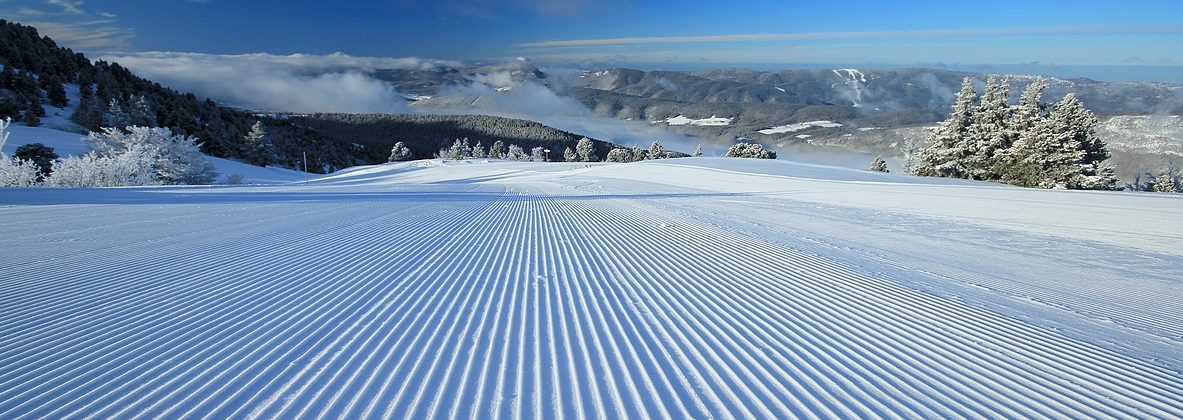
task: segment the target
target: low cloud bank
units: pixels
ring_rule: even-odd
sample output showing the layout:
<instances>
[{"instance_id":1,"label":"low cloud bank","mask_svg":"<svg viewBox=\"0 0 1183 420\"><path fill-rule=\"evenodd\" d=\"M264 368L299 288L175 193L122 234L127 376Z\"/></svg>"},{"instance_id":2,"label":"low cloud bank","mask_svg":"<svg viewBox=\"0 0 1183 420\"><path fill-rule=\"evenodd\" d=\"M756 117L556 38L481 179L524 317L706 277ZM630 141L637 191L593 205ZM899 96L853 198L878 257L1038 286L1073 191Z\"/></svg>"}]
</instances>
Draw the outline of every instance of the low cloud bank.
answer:
<instances>
[{"instance_id":1,"label":"low cloud bank","mask_svg":"<svg viewBox=\"0 0 1183 420\"><path fill-rule=\"evenodd\" d=\"M141 76L179 90L193 92L228 105L260 110L296 112L406 112L405 99L389 85L366 74L377 69L415 69L430 70L450 63L416 58L386 58L354 57L343 54L317 55L294 54L285 56L266 54L222 55L190 53L152 52L108 55L101 58L124 66Z\"/></svg>"}]
</instances>

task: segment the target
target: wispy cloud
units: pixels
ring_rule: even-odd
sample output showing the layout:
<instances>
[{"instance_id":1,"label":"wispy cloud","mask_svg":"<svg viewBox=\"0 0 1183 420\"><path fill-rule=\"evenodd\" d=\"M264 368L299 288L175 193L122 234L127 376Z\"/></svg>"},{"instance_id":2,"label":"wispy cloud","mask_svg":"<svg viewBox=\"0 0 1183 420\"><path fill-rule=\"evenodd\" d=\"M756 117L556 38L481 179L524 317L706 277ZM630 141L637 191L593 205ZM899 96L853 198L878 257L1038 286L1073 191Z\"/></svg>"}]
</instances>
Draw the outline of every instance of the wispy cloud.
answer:
<instances>
[{"instance_id":1,"label":"wispy cloud","mask_svg":"<svg viewBox=\"0 0 1183 420\"><path fill-rule=\"evenodd\" d=\"M99 58L118 63L141 76L182 91L190 91L231 105L254 109L299 112L401 112L406 110L405 99L388 84L366 74L377 69L414 69L427 70L458 63L414 58L391 58L355 57L343 54L317 55L298 54L288 55L256 54L227 55L169 52L150 52L127 54L108 54Z\"/></svg>"},{"instance_id":2,"label":"wispy cloud","mask_svg":"<svg viewBox=\"0 0 1183 420\"><path fill-rule=\"evenodd\" d=\"M954 29L934 30L820 32L734 34L686 36L602 38L595 39L549 40L517 44L517 47L534 48L593 47L639 45L646 44L685 44L741 42L772 42L818 40L883 38L923 38L1005 36L1058 35L1143 34L1174 34L1183 33L1183 26L1103 26L1101 27L1037 27L1015 28Z\"/></svg>"},{"instance_id":3,"label":"wispy cloud","mask_svg":"<svg viewBox=\"0 0 1183 420\"><path fill-rule=\"evenodd\" d=\"M134 36L134 31L128 28L119 27L111 20L95 20L82 22L32 21L24 22L37 28L39 32L48 35L60 44L76 49L98 51L108 50L125 51L131 49L131 40Z\"/></svg>"},{"instance_id":4,"label":"wispy cloud","mask_svg":"<svg viewBox=\"0 0 1183 420\"><path fill-rule=\"evenodd\" d=\"M83 0L44 0L41 6L23 7L16 10L16 21L36 27L40 33L47 35L60 44L72 48L87 51L126 51L132 49L131 41L135 35L134 30L117 24L116 15L107 11L93 12L87 9Z\"/></svg>"},{"instance_id":5,"label":"wispy cloud","mask_svg":"<svg viewBox=\"0 0 1183 420\"><path fill-rule=\"evenodd\" d=\"M82 15L84 12L81 8L83 1L57 0L47 0L48 4L60 7L64 13L76 15Z\"/></svg>"}]
</instances>

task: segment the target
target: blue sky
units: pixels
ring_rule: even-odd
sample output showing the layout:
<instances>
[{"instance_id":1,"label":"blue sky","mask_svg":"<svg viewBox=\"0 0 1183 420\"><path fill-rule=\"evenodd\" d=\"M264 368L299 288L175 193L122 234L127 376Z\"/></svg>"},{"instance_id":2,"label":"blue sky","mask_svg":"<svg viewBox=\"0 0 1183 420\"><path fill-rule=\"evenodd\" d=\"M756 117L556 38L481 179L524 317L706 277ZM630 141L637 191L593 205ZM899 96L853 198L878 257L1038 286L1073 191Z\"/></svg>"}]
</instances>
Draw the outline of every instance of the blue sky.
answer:
<instances>
[{"instance_id":1,"label":"blue sky","mask_svg":"<svg viewBox=\"0 0 1183 420\"><path fill-rule=\"evenodd\" d=\"M659 2L630 0L449 0L427 1L390 0L310 1L234 0L0 0L3 18L33 25L66 46L92 53L162 51L225 54L261 53L280 54L341 52L356 56L393 57L411 56L451 60L490 59L523 56L542 61L696 64L816 64L837 63L918 64L955 63L994 64L1123 65L1183 66L1183 1L1062 1L1050 0L1002 1L748 1L744 2L696 1Z\"/></svg>"}]
</instances>

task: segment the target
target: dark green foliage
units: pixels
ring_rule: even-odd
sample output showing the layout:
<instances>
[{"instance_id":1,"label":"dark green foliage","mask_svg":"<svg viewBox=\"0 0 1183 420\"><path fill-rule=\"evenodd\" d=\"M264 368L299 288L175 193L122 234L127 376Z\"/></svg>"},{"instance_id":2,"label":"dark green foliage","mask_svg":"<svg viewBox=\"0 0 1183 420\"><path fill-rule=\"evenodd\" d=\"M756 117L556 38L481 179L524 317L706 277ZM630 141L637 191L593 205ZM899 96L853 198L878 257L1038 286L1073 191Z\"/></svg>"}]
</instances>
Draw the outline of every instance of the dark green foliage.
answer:
<instances>
[{"instance_id":1,"label":"dark green foliage","mask_svg":"<svg viewBox=\"0 0 1183 420\"><path fill-rule=\"evenodd\" d=\"M20 146L15 150L14 157L19 160L30 160L38 169L38 182L44 180L45 176L52 172L53 162L60 157L53 148L40 143L31 143Z\"/></svg>"}]
</instances>

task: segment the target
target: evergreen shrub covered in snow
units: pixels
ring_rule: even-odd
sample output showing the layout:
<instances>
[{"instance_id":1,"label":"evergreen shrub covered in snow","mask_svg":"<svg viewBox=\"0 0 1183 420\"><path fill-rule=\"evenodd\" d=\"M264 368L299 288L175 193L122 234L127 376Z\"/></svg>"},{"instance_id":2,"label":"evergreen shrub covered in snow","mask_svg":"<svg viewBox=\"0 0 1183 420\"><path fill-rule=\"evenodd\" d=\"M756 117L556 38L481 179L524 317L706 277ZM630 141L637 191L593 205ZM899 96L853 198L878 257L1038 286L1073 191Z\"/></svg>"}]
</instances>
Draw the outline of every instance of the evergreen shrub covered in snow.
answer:
<instances>
[{"instance_id":1,"label":"evergreen shrub covered in snow","mask_svg":"<svg viewBox=\"0 0 1183 420\"><path fill-rule=\"evenodd\" d=\"M729 149L725 157L753 158L766 159L776 159L777 157L775 152L765 149L761 144L753 143L741 143L743 142L732 145Z\"/></svg>"},{"instance_id":2,"label":"evergreen shrub covered in snow","mask_svg":"<svg viewBox=\"0 0 1183 420\"><path fill-rule=\"evenodd\" d=\"M1074 94L1069 94L1053 106L1042 102L1042 95L1047 86L1042 79L1029 85L1016 105L1009 105L1009 82L989 78L984 92L979 98L970 79L965 78L949 116L933 130L929 138L929 146L918 151L910 169L913 175L996 181L1027 187L1108 190L1117 187L1112 167L1103 162L1110 156L1105 143L1096 133L1097 119Z\"/></svg>"}]
</instances>

